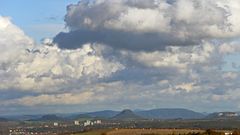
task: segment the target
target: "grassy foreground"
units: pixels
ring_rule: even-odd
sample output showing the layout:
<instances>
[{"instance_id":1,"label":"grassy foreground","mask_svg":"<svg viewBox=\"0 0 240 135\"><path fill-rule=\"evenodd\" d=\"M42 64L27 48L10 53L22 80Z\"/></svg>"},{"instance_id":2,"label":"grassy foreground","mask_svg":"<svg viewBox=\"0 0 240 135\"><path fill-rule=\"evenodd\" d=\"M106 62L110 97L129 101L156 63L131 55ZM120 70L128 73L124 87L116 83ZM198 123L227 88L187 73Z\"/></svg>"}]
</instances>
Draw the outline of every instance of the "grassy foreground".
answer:
<instances>
[{"instance_id":1,"label":"grassy foreground","mask_svg":"<svg viewBox=\"0 0 240 135\"><path fill-rule=\"evenodd\" d=\"M81 133L75 134L72 135L108 135L106 134L112 130L106 130L108 129L104 130L98 130Z\"/></svg>"},{"instance_id":2,"label":"grassy foreground","mask_svg":"<svg viewBox=\"0 0 240 135\"><path fill-rule=\"evenodd\" d=\"M202 133L205 131L203 130L199 130L177 129L116 129L112 130L103 130L91 131L83 133L75 134L73 135L170 135L174 134L176 135L181 134L196 133Z\"/></svg>"}]
</instances>

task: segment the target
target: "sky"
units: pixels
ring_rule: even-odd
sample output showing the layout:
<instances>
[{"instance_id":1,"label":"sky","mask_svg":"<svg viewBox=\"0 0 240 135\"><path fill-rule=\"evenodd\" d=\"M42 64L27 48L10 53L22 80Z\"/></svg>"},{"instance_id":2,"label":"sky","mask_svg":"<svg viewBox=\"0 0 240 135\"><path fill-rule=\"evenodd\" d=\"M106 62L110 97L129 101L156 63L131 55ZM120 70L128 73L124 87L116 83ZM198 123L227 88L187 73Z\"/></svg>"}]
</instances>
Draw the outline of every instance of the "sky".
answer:
<instances>
[{"instance_id":1,"label":"sky","mask_svg":"<svg viewBox=\"0 0 240 135\"><path fill-rule=\"evenodd\" d=\"M186 108L201 112L230 111L240 111L240 65L239 58L240 46L239 42L240 30L240 0L221 0L217 1L207 0L115 0L43 0L39 1L27 0L0 0L0 115L13 114L65 113L94 111L101 110L143 109L162 108Z\"/></svg>"},{"instance_id":2,"label":"sky","mask_svg":"<svg viewBox=\"0 0 240 135\"><path fill-rule=\"evenodd\" d=\"M76 3L79 1L77 0L40 0L36 1L28 0L0 0L0 12L2 16L6 16L10 17L12 22L22 29L23 29L25 33L35 39L36 42L40 42L43 38L51 37L52 38L58 33L65 30L64 20L64 16L66 13L66 9L67 5Z\"/></svg>"}]
</instances>

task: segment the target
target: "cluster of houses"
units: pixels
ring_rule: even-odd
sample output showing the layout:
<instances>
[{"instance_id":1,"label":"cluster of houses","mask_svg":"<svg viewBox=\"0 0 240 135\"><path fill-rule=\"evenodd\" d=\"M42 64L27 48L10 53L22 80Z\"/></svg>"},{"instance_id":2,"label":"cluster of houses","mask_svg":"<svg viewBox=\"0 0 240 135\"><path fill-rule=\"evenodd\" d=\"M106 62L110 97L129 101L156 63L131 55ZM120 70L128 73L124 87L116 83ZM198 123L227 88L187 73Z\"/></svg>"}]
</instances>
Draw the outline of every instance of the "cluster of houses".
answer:
<instances>
[{"instance_id":1,"label":"cluster of houses","mask_svg":"<svg viewBox=\"0 0 240 135\"><path fill-rule=\"evenodd\" d=\"M102 123L101 120L97 120L93 121L88 120L84 122L83 125L84 126L89 126L98 125Z\"/></svg>"},{"instance_id":2,"label":"cluster of houses","mask_svg":"<svg viewBox=\"0 0 240 135\"><path fill-rule=\"evenodd\" d=\"M82 123L81 122L76 120L75 122L74 120L74 125L76 126L80 126L81 125L85 127L88 126L98 125L102 123L102 121L100 120L92 120L94 121L87 120ZM58 122L54 122L53 125L53 126L58 127L59 125L59 123Z\"/></svg>"},{"instance_id":3,"label":"cluster of houses","mask_svg":"<svg viewBox=\"0 0 240 135\"><path fill-rule=\"evenodd\" d=\"M218 116L221 117L238 117L239 116L238 113L234 112L222 112L218 113Z\"/></svg>"},{"instance_id":4,"label":"cluster of houses","mask_svg":"<svg viewBox=\"0 0 240 135\"><path fill-rule=\"evenodd\" d=\"M102 124L102 121L100 120L88 120L81 122L77 120L75 120L75 121L67 123L61 123L57 122L49 123L51 125L45 124L38 127L32 127L34 126L26 127L20 127L9 129L9 135L42 135L57 134L56 130L53 129L64 128L67 130L69 126L70 127L73 126L73 125L77 127L78 126L80 127L75 129L78 131L78 129L82 129L84 127L98 125ZM70 128L71 130L73 129L71 128ZM40 129L42 130L37 130ZM0 134L1 135L1 131Z\"/></svg>"}]
</instances>

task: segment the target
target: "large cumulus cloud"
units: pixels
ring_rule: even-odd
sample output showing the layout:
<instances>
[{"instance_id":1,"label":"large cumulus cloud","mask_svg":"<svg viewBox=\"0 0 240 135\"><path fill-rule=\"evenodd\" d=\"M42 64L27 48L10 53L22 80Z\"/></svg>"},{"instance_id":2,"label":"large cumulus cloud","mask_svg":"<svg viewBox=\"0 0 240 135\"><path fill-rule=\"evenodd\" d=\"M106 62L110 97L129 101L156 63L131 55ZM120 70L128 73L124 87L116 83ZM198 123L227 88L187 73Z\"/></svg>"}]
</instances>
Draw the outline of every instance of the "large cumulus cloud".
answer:
<instances>
[{"instance_id":1,"label":"large cumulus cloud","mask_svg":"<svg viewBox=\"0 0 240 135\"><path fill-rule=\"evenodd\" d=\"M32 91L34 92L41 91L49 92L62 89L66 84L69 85L77 81L84 83L95 79L107 77L116 72L123 69L125 67L120 63L113 59L109 59L105 58L101 55L101 50L97 46L93 47L93 45L89 44L84 45L80 48L76 50L62 50L53 44L43 45L37 45L28 37L17 27L11 23L9 19L5 17L0 17L0 34L1 38L0 43L0 49L1 54L0 63L0 80L1 78L0 88L1 90L16 89Z\"/></svg>"},{"instance_id":2,"label":"large cumulus cloud","mask_svg":"<svg viewBox=\"0 0 240 135\"><path fill-rule=\"evenodd\" d=\"M234 107L240 109L239 86L240 75L239 71L224 71L224 57L233 54L239 53L240 49L239 41L233 39L239 36L240 29L239 24L239 0L221 0L217 1L207 0L123 0L116 1L110 0L96 0L90 1L82 0L77 4L68 6L67 14L65 18L66 25L69 29L69 33L61 33L55 37L54 43L49 39L44 40L43 44L37 45L6 17L0 17L0 62L0 105L4 108L12 108L24 110L26 106L34 110L60 107L60 112L68 109L63 109L73 106L74 110L79 111L75 108L82 108L86 110L109 109L171 107L182 107L191 108L202 111L211 109L222 110L228 110Z\"/></svg>"},{"instance_id":3,"label":"large cumulus cloud","mask_svg":"<svg viewBox=\"0 0 240 135\"><path fill-rule=\"evenodd\" d=\"M184 46L197 44L203 40L208 40L226 38L232 38L240 35L240 18L239 14L240 8L240 2L237 0L233 0L229 1L225 0L214 1L210 0L180 0L176 1L162 0L150 0L146 1L140 0L122 0L118 1L106 0L95 0L91 1L83 0L77 4L69 5L67 9L67 14L65 17L66 26L69 28L70 32L66 33L61 33L56 36L54 41L59 44L59 48L68 48L72 49L80 47L83 43L94 42L103 43L111 46L117 48L135 50L152 50L159 49L161 50L170 45Z\"/></svg>"},{"instance_id":4,"label":"large cumulus cloud","mask_svg":"<svg viewBox=\"0 0 240 135\"><path fill-rule=\"evenodd\" d=\"M204 108L205 110L210 109L215 105L215 110L228 109L234 106L239 106L238 101L240 100L237 96L240 90L238 82L240 78L239 72L229 71L223 71L222 66L224 63L223 56L231 51L232 54L238 52L239 44L235 43L215 44L206 42L197 46L183 47L170 47L165 51L144 52L126 51L119 51L118 58L119 61L123 60L127 68L107 78L102 82L90 82L92 83L82 85L78 83L71 83L66 85L73 85L66 90L68 91L56 91L48 94L40 93L37 95L28 95L14 99L6 100L1 103L6 106L11 105L36 106L47 106L58 105L69 106L73 105L85 108L90 105L104 108L120 108L120 109L132 107L136 108L147 107L175 107L177 106L197 109ZM226 46L228 46L229 50L223 51ZM222 104L225 104L223 108Z\"/></svg>"}]
</instances>

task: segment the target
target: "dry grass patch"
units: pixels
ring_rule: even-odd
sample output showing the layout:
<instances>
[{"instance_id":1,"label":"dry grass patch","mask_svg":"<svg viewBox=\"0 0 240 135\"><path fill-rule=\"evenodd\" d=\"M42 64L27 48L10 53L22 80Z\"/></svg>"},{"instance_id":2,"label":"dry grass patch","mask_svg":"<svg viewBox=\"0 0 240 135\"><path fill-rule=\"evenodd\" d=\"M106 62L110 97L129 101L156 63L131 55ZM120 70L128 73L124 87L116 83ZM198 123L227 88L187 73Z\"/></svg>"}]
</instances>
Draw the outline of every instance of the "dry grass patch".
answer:
<instances>
[{"instance_id":1,"label":"dry grass patch","mask_svg":"<svg viewBox=\"0 0 240 135\"><path fill-rule=\"evenodd\" d=\"M170 135L174 134L177 135L181 134L196 133L200 132L201 133L205 131L203 130L198 130L182 129L117 129L107 132L107 135Z\"/></svg>"}]
</instances>

